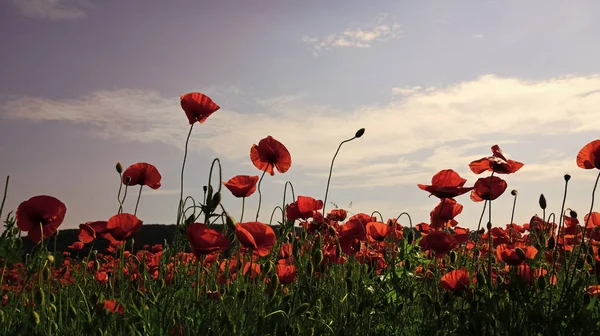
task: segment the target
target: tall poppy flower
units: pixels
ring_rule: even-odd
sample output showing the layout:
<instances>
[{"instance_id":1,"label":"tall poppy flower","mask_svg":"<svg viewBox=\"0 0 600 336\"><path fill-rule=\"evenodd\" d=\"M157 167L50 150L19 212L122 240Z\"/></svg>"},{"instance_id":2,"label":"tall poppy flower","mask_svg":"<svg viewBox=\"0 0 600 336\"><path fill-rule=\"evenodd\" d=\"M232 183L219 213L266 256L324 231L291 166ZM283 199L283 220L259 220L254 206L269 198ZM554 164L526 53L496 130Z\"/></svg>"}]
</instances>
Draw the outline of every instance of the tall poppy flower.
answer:
<instances>
[{"instance_id":1,"label":"tall poppy flower","mask_svg":"<svg viewBox=\"0 0 600 336\"><path fill-rule=\"evenodd\" d=\"M288 221L293 221L297 219L307 219L313 217L317 211L323 208L323 200L317 200L311 197L305 196L298 196L297 201L290 204L286 207L286 216Z\"/></svg>"},{"instance_id":2,"label":"tall poppy flower","mask_svg":"<svg viewBox=\"0 0 600 336\"><path fill-rule=\"evenodd\" d=\"M443 231L435 231L430 233L425 236L420 240L419 245L424 251L433 250L438 258L442 258L453 249L458 246L458 242L453 235L447 232Z\"/></svg>"},{"instance_id":3,"label":"tall poppy flower","mask_svg":"<svg viewBox=\"0 0 600 336\"><path fill-rule=\"evenodd\" d=\"M418 184L418 187L423 190L430 192L430 194L440 198L452 198L463 194L473 189L473 187L463 187L467 180L460 177L460 175L450 168L446 170L441 170L432 177L432 184L428 185Z\"/></svg>"},{"instance_id":4,"label":"tall poppy flower","mask_svg":"<svg viewBox=\"0 0 600 336\"><path fill-rule=\"evenodd\" d=\"M188 119L190 125L194 124L195 122L204 123L211 114L220 109L220 106L215 103L211 98L201 93L197 92L190 92L192 93L187 93L180 96L180 102L181 106L185 113Z\"/></svg>"},{"instance_id":5,"label":"tall poppy flower","mask_svg":"<svg viewBox=\"0 0 600 336\"><path fill-rule=\"evenodd\" d=\"M141 162L132 165L127 168L123 173L122 178L122 182L128 186L137 185L145 185L153 189L158 189L161 185L161 175L158 171L156 167L148 163ZM127 183L128 178L130 179L129 183Z\"/></svg>"},{"instance_id":6,"label":"tall poppy flower","mask_svg":"<svg viewBox=\"0 0 600 336\"><path fill-rule=\"evenodd\" d=\"M291 166L292 161L290 153L284 145L269 135L269 136L259 141L258 145L254 144L251 148L250 153L250 157L255 167L262 171L267 171L272 177L274 174L273 168L275 167L279 173L285 173Z\"/></svg>"},{"instance_id":7,"label":"tall poppy flower","mask_svg":"<svg viewBox=\"0 0 600 336\"><path fill-rule=\"evenodd\" d=\"M487 177L479 178L474 185L474 188L471 192L470 198L475 202L480 202L486 200L495 200L504 193L507 188L507 182L504 180L496 176Z\"/></svg>"},{"instance_id":8,"label":"tall poppy flower","mask_svg":"<svg viewBox=\"0 0 600 336\"><path fill-rule=\"evenodd\" d=\"M212 229L208 229L205 224L199 223L191 223L185 231L193 253L197 257L215 252L221 250L226 250L229 246L229 241L226 236L222 233Z\"/></svg>"},{"instance_id":9,"label":"tall poppy flower","mask_svg":"<svg viewBox=\"0 0 600 336\"><path fill-rule=\"evenodd\" d=\"M504 262L509 265L516 266L523 264L527 259L534 259L538 251L535 247L531 246L521 246L519 247L512 244L508 244L504 243L506 244L501 244L496 247L496 257ZM521 258L517 252L516 253L517 248L521 248L526 259Z\"/></svg>"},{"instance_id":10,"label":"tall poppy flower","mask_svg":"<svg viewBox=\"0 0 600 336\"><path fill-rule=\"evenodd\" d=\"M266 224L258 222L248 222L246 223L239 223L236 227L236 235L241 245L253 251L253 254L263 257L268 255L275 244L276 240L276 235L272 228Z\"/></svg>"},{"instance_id":11,"label":"tall poppy flower","mask_svg":"<svg viewBox=\"0 0 600 336\"><path fill-rule=\"evenodd\" d=\"M17 227L22 231L28 231L28 236L34 243L38 243L41 239L43 234L44 239L50 237L58 228L63 222L66 212L66 207L64 203L51 196L41 195L33 197L28 200L21 203L17 208L16 215Z\"/></svg>"},{"instance_id":12,"label":"tall poppy flower","mask_svg":"<svg viewBox=\"0 0 600 336\"><path fill-rule=\"evenodd\" d=\"M366 231L367 237L370 241L375 242L379 242L384 241L389 232L395 230L387 225L383 223L379 222L371 222L366 225Z\"/></svg>"},{"instance_id":13,"label":"tall poppy flower","mask_svg":"<svg viewBox=\"0 0 600 336\"><path fill-rule=\"evenodd\" d=\"M139 220L135 215L127 213L122 213L111 217L108 221L107 226L107 233L111 235L114 240L119 241L124 241L134 236L140 229L144 221Z\"/></svg>"},{"instance_id":14,"label":"tall poppy flower","mask_svg":"<svg viewBox=\"0 0 600 336\"><path fill-rule=\"evenodd\" d=\"M458 270L454 270L443 275L441 279L441 286L447 290L456 293L462 292L468 288L470 284L470 276L467 270L459 269Z\"/></svg>"},{"instance_id":15,"label":"tall poppy flower","mask_svg":"<svg viewBox=\"0 0 600 336\"><path fill-rule=\"evenodd\" d=\"M444 227L453 227L459 224L454 218L461 213L463 209L463 205L459 204L455 199L450 198L440 201L439 203L430 213L431 228L440 229Z\"/></svg>"},{"instance_id":16,"label":"tall poppy flower","mask_svg":"<svg viewBox=\"0 0 600 336\"><path fill-rule=\"evenodd\" d=\"M251 196L256 190L256 185L258 181L259 177L258 176L238 175L222 183L234 196L238 198L247 197Z\"/></svg>"},{"instance_id":17,"label":"tall poppy flower","mask_svg":"<svg viewBox=\"0 0 600 336\"><path fill-rule=\"evenodd\" d=\"M585 169L600 169L600 138L599 140L595 140L585 145L578 153L576 162L578 167Z\"/></svg>"},{"instance_id":18,"label":"tall poppy flower","mask_svg":"<svg viewBox=\"0 0 600 336\"><path fill-rule=\"evenodd\" d=\"M481 159L473 161L469 164L471 171L476 174L480 174L486 171L493 171L500 174L509 174L514 173L520 169L524 164L520 162L512 160L506 159L498 145L495 145L491 147L493 155L488 157L481 158Z\"/></svg>"}]
</instances>

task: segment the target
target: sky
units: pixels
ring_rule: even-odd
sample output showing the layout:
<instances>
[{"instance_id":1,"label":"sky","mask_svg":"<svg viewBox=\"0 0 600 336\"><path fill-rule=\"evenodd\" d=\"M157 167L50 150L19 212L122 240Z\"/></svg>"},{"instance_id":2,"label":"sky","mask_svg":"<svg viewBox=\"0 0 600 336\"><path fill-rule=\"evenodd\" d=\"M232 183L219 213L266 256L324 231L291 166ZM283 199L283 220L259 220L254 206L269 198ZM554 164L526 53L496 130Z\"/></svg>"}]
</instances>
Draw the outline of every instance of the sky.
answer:
<instances>
[{"instance_id":1,"label":"sky","mask_svg":"<svg viewBox=\"0 0 600 336\"><path fill-rule=\"evenodd\" d=\"M600 1L520 0L427 1L289 0L221 1L173 0L2 0L0 10L0 177L11 176L3 218L22 202L36 195L51 195L66 203L67 213L62 228L74 228L87 221L106 220L118 212L117 194L120 181L114 164L152 163L162 174L162 185L159 190L143 189L137 217L149 224L173 224L176 220L183 150L189 125L178 99L182 93L202 91L222 107L203 124L194 125L185 172L184 195L201 199L213 158L221 159L223 182L238 174L261 175L248 158L251 146L270 135L285 145L293 158L289 172L264 177L261 187L263 198L259 220L268 223L274 208L283 202L285 181L290 181L296 194L324 200L330 162L340 142L353 136L360 127L367 129L363 137L343 145L336 159L326 208L342 207L352 213L379 211L386 220L408 211L414 224L429 221L429 213L439 201L416 186L430 183L433 175L442 169L454 169L472 186L479 177L467 168L471 161L491 155L491 146L498 144L508 158L525 163L518 173L500 176L508 182L507 192L492 204L492 225L503 226L510 222L513 200L510 190L519 190L514 222L522 225L541 212L537 200L543 192L548 202L548 212L560 213L565 173L571 174L566 205L582 215L588 212L596 172L576 167L577 152L587 143L600 137L600 46L598 42ZM472 202L467 194L456 198L465 209L455 218L461 227L476 228L483 204ZM239 221L242 202L223 188L223 206ZM244 222L255 218L258 193L246 200ZM129 189L124 211L133 212L138 188ZM409 226L406 216L399 222Z\"/></svg>"}]
</instances>

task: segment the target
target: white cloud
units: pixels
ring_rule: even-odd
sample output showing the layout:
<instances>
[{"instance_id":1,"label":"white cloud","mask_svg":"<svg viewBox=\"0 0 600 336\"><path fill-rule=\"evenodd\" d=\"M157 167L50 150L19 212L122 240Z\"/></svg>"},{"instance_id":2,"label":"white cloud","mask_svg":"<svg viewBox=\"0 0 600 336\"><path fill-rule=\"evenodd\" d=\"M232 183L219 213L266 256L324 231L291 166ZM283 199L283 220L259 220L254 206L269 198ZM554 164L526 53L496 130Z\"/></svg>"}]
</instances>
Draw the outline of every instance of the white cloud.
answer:
<instances>
[{"instance_id":1,"label":"white cloud","mask_svg":"<svg viewBox=\"0 0 600 336\"><path fill-rule=\"evenodd\" d=\"M325 36L319 37L303 36L302 41L310 45L315 56L321 51L336 48L369 48L375 42L383 42L397 38L401 33L402 25L395 23L384 23L385 16L381 16L376 24L367 27L359 28L348 28L341 32L329 34Z\"/></svg>"},{"instance_id":2,"label":"white cloud","mask_svg":"<svg viewBox=\"0 0 600 336\"><path fill-rule=\"evenodd\" d=\"M75 19L81 18L86 16L88 11L93 7L92 0L12 0L13 4L20 13L26 16L34 18L54 20Z\"/></svg>"},{"instance_id":3,"label":"white cloud","mask_svg":"<svg viewBox=\"0 0 600 336\"><path fill-rule=\"evenodd\" d=\"M478 39L483 39L484 37L484 35L480 33L472 35L473 38Z\"/></svg>"},{"instance_id":4,"label":"white cloud","mask_svg":"<svg viewBox=\"0 0 600 336\"><path fill-rule=\"evenodd\" d=\"M574 76L533 81L487 75L473 80L437 88L423 88L383 105L357 107L352 110L341 110L334 107L310 104L308 95L291 95L259 100L263 112L256 114L241 113L228 109L225 98L216 102L223 107L202 124L195 127L190 146L193 150L210 149L220 157L247 163L249 147L270 134L287 146L293 157L293 167L304 168L311 177L323 177L327 175L331 159L340 141L352 137L358 128L365 127L367 131L362 138L345 144L336 160L334 185L340 189L345 183L348 188L403 185L428 182L435 171L450 168L469 175L467 162L491 154L489 148L494 144L504 145L520 142L531 151L526 157L507 157L527 163L514 179L541 180L561 177L563 173L580 174L574 163L575 154L586 143L575 143L566 155L547 156L547 143L524 140L526 136L562 136L600 130L597 120L600 94L592 94L600 88L600 75ZM93 134L108 138L163 143L182 148L188 125L177 97L165 97L153 91L122 90L96 92L78 99L56 100L28 97L10 101L0 108L5 117L38 121L55 120L90 125Z\"/></svg>"}]
</instances>

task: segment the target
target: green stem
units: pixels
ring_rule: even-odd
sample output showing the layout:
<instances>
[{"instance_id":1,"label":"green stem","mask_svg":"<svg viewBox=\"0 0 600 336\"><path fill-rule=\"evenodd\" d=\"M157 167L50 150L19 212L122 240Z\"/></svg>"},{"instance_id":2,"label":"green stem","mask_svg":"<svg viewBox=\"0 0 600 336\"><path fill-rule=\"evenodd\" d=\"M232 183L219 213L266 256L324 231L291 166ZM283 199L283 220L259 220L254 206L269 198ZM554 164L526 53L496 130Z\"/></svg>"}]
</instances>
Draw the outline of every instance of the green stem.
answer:
<instances>
[{"instance_id":1,"label":"green stem","mask_svg":"<svg viewBox=\"0 0 600 336\"><path fill-rule=\"evenodd\" d=\"M134 213L134 216L137 215L137 211L140 199L143 186L144 185L140 185L140 188L137 199Z\"/></svg>"},{"instance_id":2,"label":"green stem","mask_svg":"<svg viewBox=\"0 0 600 336\"><path fill-rule=\"evenodd\" d=\"M178 211L177 216L177 220L176 224L178 229L181 223L181 219L183 206L183 193L184 173L185 165L187 157L189 140L195 123L194 123L190 125L189 131L186 139L184 153L183 161L182 165L180 181L180 197Z\"/></svg>"},{"instance_id":3,"label":"green stem","mask_svg":"<svg viewBox=\"0 0 600 336\"><path fill-rule=\"evenodd\" d=\"M240 219L240 223L243 223L243 218L245 206L245 201L246 197L242 197L242 207Z\"/></svg>"},{"instance_id":4,"label":"green stem","mask_svg":"<svg viewBox=\"0 0 600 336\"><path fill-rule=\"evenodd\" d=\"M355 139L357 137L355 136L351 138L343 141L339 144L339 145L335 153L331 162L328 179L326 189L325 195L323 203L323 214L325 217L326 213L325 210L326 208L328 193L331 179L334 162L343 144L351 141Z\"/></svg>"},{"instance_id":5,"label":"green stem","mask_svg":"<svg viewBox=\"0 0 600 336\"><path fill-rule=\"evenodd\" d=\"M262 200L262 196L261 189L260 189L263 178L264 177L267 170L267 168L266 167L261 176L257 186L257 190L259 195L258 209L257 210L256 217L255 221L258 221L259 214Z\"/></svg>"}]
</instances>

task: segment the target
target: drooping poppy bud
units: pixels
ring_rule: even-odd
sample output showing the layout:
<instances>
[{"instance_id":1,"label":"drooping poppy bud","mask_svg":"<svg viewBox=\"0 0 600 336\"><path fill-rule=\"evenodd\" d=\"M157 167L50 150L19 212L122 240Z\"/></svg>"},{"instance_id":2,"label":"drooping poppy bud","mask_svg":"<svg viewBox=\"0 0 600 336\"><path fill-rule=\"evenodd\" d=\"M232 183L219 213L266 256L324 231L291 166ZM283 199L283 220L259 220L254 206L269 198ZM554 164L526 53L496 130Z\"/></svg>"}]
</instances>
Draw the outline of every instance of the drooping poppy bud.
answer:
<instances>
[{"instance_id":1,"label":"drooping poppy bud","mask_svg":"<svg viewBox=\"0 0 600 336\"><path fill-rule=\"evenodd\" d=\"M547 205L546 199L544 195L542 193L539 198L539 204L541 209L544 210L546 209Z\"/></svg>"},{"instance_id":2,"label":"drooping poppy bud","mask_svg":"<svg viewBox=\"0 0 600 336\"><path fill-rule=\"evenodd\" d=\"M359 138L363 136L365 132L365 128L362 128L358 130L355 134L355 138Z\"/></svg>"}]
</instances>

